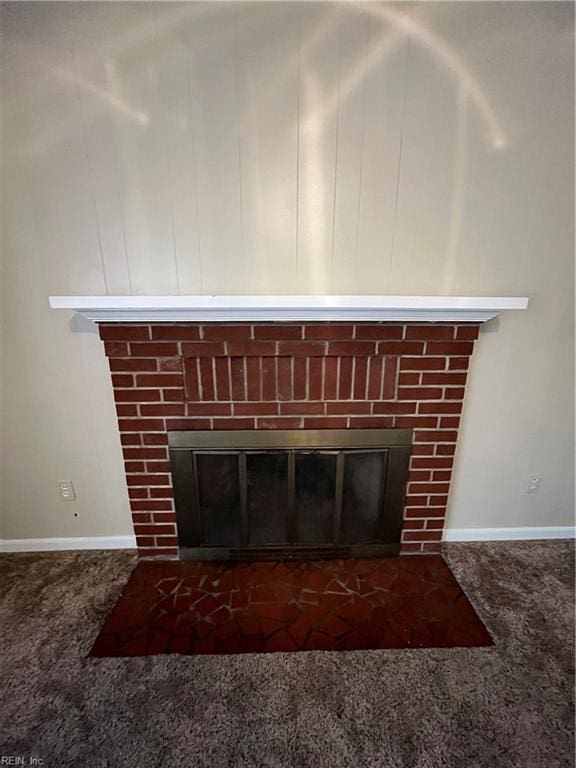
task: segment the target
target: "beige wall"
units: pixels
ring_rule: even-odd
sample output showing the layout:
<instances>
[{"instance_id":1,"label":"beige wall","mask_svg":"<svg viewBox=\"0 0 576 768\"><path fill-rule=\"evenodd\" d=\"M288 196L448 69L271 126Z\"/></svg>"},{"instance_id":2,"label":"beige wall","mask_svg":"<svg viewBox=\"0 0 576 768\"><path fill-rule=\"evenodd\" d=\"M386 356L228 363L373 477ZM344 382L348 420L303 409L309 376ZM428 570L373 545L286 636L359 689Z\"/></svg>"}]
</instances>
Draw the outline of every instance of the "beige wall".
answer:
<instances>
[{"instance_id":1,"label":"beige wall","mask_svg":"<svg viewBox=\"0 0 576 768\"><path fill-rule=\"evenodd\" d=\"M573 7L567 3L448 3L415 5L209 4L8 3L2 8L2 431L2 537L7 538L128 534L130 522L107 365L93 328L71 326L71 317L47 308L50 293L385 293L530 296L530 311L505 315L484 327L474 361L450 505L449 525L456 528L567 525L573 520L573 236ZM79 497L73 504L59 502L57 481L72 478ZM543 474L539 493L524 493L528 474Z\"/></svg>"}]
</instances>

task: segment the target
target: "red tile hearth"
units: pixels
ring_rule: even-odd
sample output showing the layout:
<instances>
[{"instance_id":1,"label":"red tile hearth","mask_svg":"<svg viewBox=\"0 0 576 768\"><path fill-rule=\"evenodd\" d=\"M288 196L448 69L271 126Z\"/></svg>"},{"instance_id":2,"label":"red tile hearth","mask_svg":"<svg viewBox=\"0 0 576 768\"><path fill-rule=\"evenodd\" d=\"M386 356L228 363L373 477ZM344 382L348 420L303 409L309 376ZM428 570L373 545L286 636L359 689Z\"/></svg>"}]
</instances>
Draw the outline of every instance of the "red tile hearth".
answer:
<instances>
[{"instance_id":1,"label":"red tile hearth","mask_svg":"<svg viewBox=\"0 0 576 768\"><path fill-rule=\"evenodd\" d=\"M322 650L328 651L409 648L491 646L493 641L441 556L429 555L382 559L299 562L216 563L200 562L140 562L136 567L119 601L109 615L91 651L91 656L140 656L166 653L193 654L222 654L260 652Z\"/></svg>"}]
</instances>

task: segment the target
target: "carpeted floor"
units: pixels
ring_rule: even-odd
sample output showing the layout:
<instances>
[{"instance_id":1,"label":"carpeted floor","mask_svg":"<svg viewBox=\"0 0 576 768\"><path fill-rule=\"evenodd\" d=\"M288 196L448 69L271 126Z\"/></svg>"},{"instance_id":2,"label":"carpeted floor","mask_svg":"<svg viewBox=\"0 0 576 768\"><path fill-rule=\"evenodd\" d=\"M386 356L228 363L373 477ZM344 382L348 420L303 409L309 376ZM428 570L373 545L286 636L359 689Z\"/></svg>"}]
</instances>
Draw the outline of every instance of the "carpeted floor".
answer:
<instances>
[{"instance_id":1,"label":"carpeted floor","mask_svg":"<svg viewBox=\"0 0 576 768\"><path fill-rule=\"evenodd\" d=\"M0 755L42 759L44 766L114 766L146 768L153 766L232 766L340 768L344 766L390 768L550 768L574 765L573 717L574 577L573 544L564 542L453 544L445 548L446 559L497 643L491 648L288 653L188 657L184 656L96 659L86 657L104 617L116 601L135 562L132 553L63 553L4 555L0 557L0 692Z\"/></svg>"}]
</instances>

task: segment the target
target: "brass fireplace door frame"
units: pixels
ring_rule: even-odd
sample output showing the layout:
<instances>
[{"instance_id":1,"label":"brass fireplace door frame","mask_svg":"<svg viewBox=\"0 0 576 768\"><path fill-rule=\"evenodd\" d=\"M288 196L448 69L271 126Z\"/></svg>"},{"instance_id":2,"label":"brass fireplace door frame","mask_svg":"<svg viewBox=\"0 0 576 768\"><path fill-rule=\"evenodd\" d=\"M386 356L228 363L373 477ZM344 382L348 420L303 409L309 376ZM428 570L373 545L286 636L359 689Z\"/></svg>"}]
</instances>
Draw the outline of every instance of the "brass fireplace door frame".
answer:
<instances>
[{"instance_id":1,"label":"brass fireplace door frame","mask_svg":"<svg viewBox=\"0 0 576 768\"><path fill-rule=\"evenodd\" d=\"M340 557L375 557L396 555L399 551L405 494L412 443L412 429L347 429L337 430L177 431L168 434L181 558L205 560L243 560L318 559ZM198 484L197 454L235 454L238 458L238 469L242 544L238 546L206 546L193 540L192 530L201 530ZM288 513L287 528L289 542L284 544L257 545L249 544L250 524L247 507L246 455L268 451L287 453ZM385 454L384 483L380 516L374 542L341 543L340 536L344 466L347 454L377 452ZM335 505L332 541L321 544L307 544L297 541L295 467L298 453L336 453Z\"/></svg>"}]
</instances>

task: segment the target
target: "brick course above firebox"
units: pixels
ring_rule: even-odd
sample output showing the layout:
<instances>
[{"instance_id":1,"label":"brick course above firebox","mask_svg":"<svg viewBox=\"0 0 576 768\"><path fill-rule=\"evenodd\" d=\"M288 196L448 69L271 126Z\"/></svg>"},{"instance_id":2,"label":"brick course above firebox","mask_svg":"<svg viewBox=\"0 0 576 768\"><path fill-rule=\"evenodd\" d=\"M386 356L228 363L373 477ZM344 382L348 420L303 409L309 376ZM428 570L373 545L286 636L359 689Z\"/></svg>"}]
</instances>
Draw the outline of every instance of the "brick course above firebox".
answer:
<instances>
[{"instance_id":1,"label":"brick course above firebox","mask_svg":"<svg viewBox=\"0 0 576 768\"><path fill-rule=\"evenodd\" d=\"M127 483L139 554L144 557L176 557L178 550L172 486L166 436L171 430L398 428L414 428L414 440L404 514L402 552L437 552L441 540L469 361L478 334L479 324L291 324L116 324L101 324L100 331L109 360L124 457Z\"/></svg>"}]
</instances>

